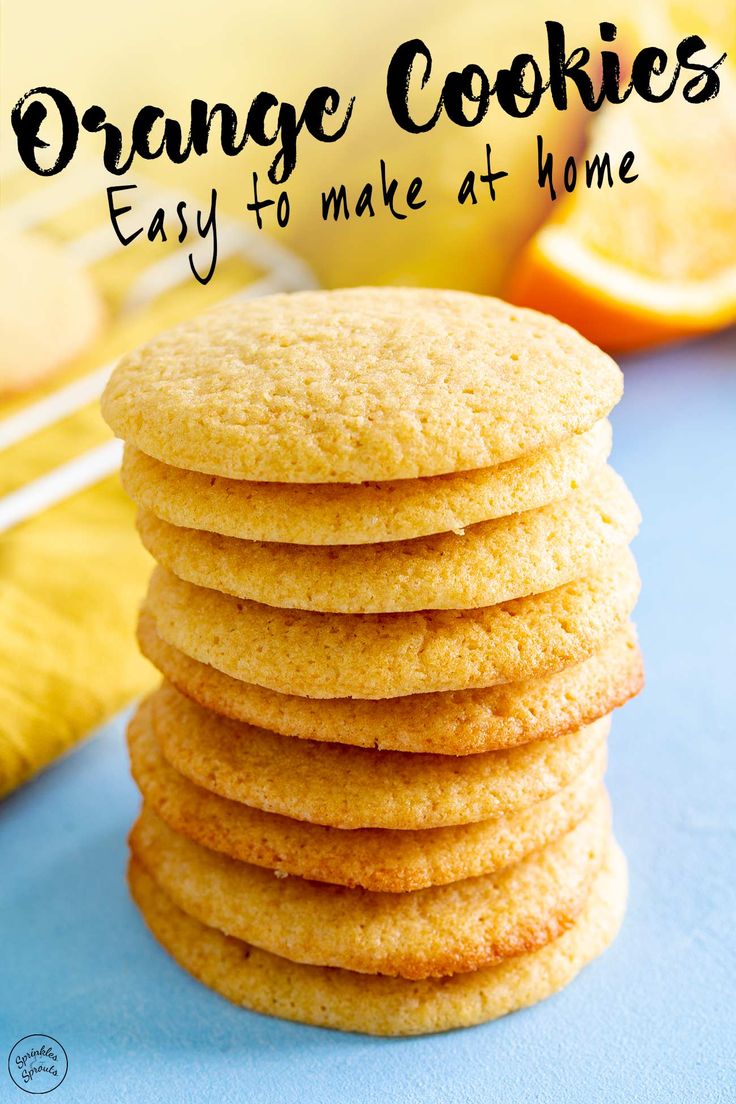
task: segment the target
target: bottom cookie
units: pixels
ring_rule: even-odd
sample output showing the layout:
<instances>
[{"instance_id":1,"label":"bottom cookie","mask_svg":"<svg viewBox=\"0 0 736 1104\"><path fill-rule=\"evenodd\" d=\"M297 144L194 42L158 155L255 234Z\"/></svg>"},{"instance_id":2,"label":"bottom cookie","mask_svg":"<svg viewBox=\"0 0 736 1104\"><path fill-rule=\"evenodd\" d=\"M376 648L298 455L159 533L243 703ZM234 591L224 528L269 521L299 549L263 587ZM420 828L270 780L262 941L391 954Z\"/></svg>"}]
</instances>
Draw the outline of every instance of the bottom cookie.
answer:
<instances>
[{"instance_id":1,"label":"bottom cookie","mask_svg":"<svg viewBox=\"0 0 736 1104\"><path fill-rule=\"evenodd\" d=\"M418 981L355 973L343 969L296 964L228 936L193 919L172 903L140 864L131 859L128 875L131 892L153 934L185 970L229 1000L254 1011L313 1025L377 1035L419 1035L486 1022L544 999L566 986L583 967L606 949L617 933L624 914L627 891L625 856L613 842L605 863L594 882L587 902L575 925L556 940L535 951L471 973Z\"/></svg>"}]
</instances>

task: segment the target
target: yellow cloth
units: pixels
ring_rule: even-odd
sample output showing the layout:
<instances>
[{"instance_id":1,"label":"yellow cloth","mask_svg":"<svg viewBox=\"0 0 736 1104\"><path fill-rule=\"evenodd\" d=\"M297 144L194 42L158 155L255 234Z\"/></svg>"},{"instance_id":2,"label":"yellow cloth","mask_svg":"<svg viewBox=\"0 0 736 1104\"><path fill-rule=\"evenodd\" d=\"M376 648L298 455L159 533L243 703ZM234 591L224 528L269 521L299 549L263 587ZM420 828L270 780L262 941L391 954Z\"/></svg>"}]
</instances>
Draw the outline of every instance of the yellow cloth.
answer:
<instances>
[{"instance_id":1,"label":"yellow cloth","mask_svg":"<svg viewBox=\"0 0 736 1104\"><path fill-rule=\"evenodd\" d=\"M154 683L154 672L138 653L134 638L136 613L151 565L134 531L134 509L124 495L116 475L80 492L0 535L0 795L16 787ZM145 248L118 251L92 269L109 309L108 324L98 340L77 362L48 385L6 403L0 402L0 422L72 379L85 375L161 329L243 287L262 272L239 261L223 262L216 282L204 289L185 277L182 286L161 296L148 309L125 316L120 311L121 301L134 278L152 258ZM0 497L111 438L94 401L76 413L0 453ZM72 213L42 227L57 240L89 228Z\"/></svg>"},{"instance_id":2,"label":"yellow cloth","mask_svg":"<svg viewBox=\"0 0 736 1104\"><path fill-rule=\"evenodd\" d=\"M152 674L132 644L135 612L148 568L146 557L133 537L132 511L114 477L10 531L0 539L0 607L4 613L0 633L0 663L3 673L0 689L0 793L13 788L73 744L98 723L152 683Z\"/></svg>"}]
</instances>

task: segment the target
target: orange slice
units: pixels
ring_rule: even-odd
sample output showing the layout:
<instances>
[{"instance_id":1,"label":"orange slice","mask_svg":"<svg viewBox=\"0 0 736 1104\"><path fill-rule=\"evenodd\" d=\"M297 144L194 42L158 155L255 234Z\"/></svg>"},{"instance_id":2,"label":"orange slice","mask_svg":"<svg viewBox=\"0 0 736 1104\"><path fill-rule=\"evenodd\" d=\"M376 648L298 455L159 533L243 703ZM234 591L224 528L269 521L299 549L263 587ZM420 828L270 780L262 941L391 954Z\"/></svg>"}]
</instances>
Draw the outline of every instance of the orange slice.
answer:
<instances>
[{"instance_id":1,"label":"orange slice","mask_svg":"<svg viewBox=\"0 0 736 1104\"><path fill-rule=\"evenodd\" d=\"M512 273L506 295L513 301L557 316L609 351L620 352L716 330L736 321L736 81L726 62L721 68L722 89L717 97L702 104L685 103L678 88L671 100L651 105L633 96L624 104L604 108L592 126L586 158L609 151L615 180L612 187L585 187L582 159L578 159L577 189L557 202L560 208L527 245ZM627 149L635 152L631 173L639 177L626 185L616 178L616 168ZM556 175L558 193L563 189Z\"/></svg>"}]
</instances>

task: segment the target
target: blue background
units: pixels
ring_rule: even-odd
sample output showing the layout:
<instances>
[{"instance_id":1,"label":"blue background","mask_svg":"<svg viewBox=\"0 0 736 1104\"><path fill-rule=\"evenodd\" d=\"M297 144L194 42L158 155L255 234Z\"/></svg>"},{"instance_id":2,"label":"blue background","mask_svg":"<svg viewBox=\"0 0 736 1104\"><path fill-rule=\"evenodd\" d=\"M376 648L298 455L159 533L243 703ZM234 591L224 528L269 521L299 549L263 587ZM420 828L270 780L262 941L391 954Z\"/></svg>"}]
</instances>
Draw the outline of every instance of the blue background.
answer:
<instances>
[{"instance_id":1,"label":"blue background","mask_svg":"<svg viewBox=\"0 0 736 1104\"><path fill-rule=\"evenodd\" d=\"M614 461L639 499L645 522L635 547L645 585L637 616L647 664L648 687L642 696L616 715L609 773L617 833L631 861L631 898L625 926L615 946L565 991L542 1005L480 1028L413 1040L370 1039L284 1023L236 1009L190 979L153 943L128 898L124 884L125 836L139 802L126 768L121 718L5 803L0 812L1 897L0 988L0 1100L28 1101L4 1072L6 1054L22 1035L46 1032L64 1044L69 1056L69 1076L51 1098L54 1103L236 1101L273 1104L515 1102L697 1102L734 1101L734 1013L736 946L736 810L736 601L736 356L733 336L727 336L625 361L626 396L614 415Z\"/></svg>"}]
</instances>

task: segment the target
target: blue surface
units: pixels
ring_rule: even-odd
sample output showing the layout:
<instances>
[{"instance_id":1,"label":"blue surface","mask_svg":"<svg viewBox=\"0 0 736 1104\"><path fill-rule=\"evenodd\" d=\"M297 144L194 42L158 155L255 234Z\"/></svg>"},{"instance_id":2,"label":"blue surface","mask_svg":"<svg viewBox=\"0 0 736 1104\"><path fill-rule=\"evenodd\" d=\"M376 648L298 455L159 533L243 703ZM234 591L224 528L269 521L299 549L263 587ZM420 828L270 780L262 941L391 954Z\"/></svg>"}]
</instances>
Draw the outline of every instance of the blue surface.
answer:
<instances>
[{"instance_id":1,"label":"blue surface","mask_svg":"<svg viewBox=\"0 0 736 1104\"><path fill-rule=\"evenodd\" d=\"M645 585L637 616L647 661L648 687L615 721L609 777L617 831L631 865L631 901L624 929L615 946L564 992L543 1005L476 1029L416 1040L375 1040L282 1023L235 1009L188 978L149 938L124 888L125 835L138 803L126 766L120 720L9 800L0 813L2 900L0 982L0 1100L27 1100L5 1074L5 1056L21 1036L42 1031L61 1041L69 1055L69 1074L52 1098L54 1103L229 1101L276 1104L514 1102L697 1102L734 1101L734 1010L736 946L736 811L736 603L734 597L736 526L736 350L733 335L626 362L626 397L615 415L615 462L641 503L645 524L635 547Z\"/></svg>"}]
</instances>

